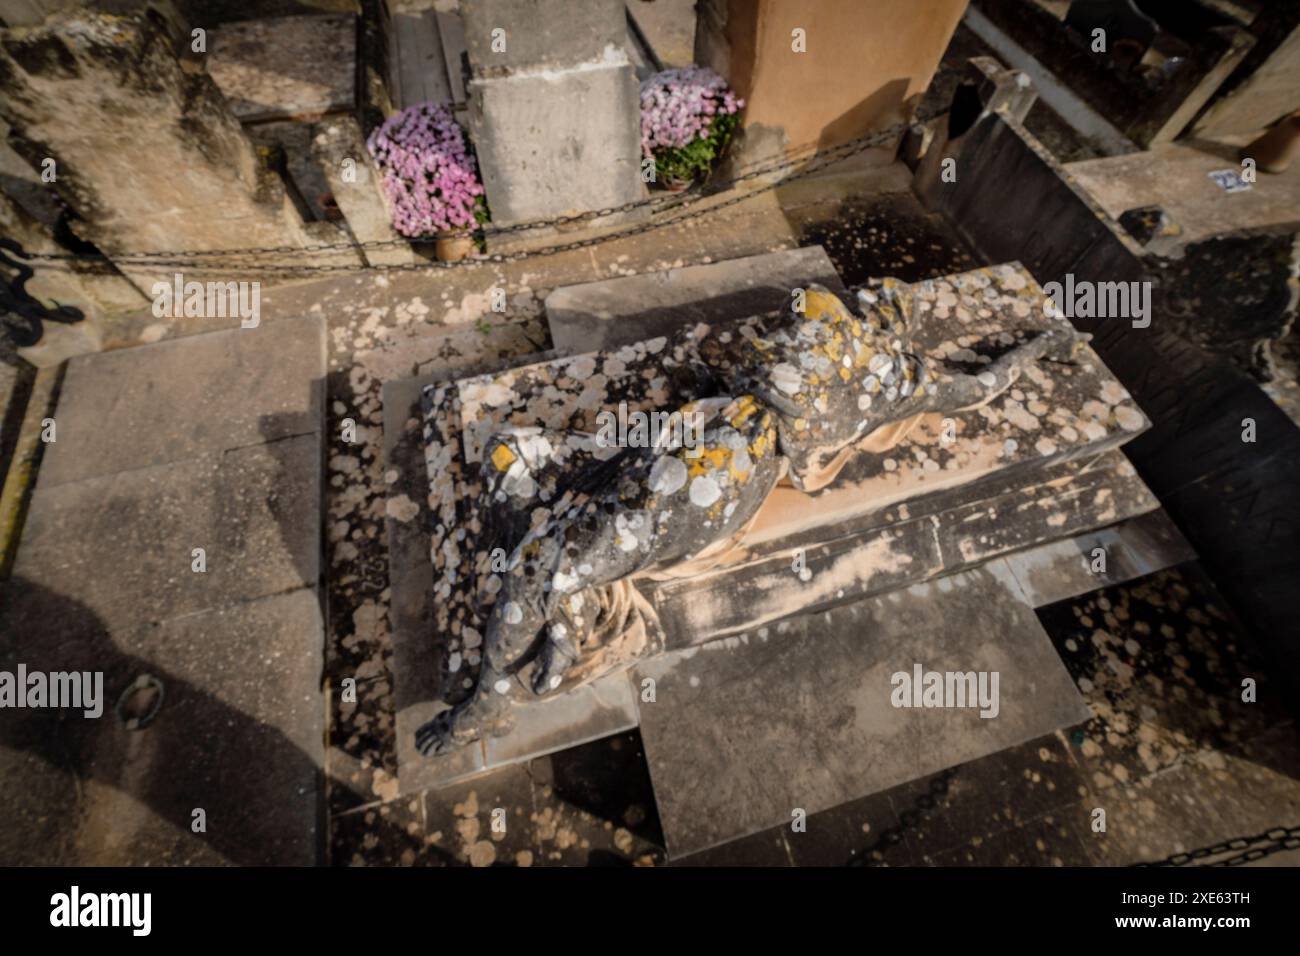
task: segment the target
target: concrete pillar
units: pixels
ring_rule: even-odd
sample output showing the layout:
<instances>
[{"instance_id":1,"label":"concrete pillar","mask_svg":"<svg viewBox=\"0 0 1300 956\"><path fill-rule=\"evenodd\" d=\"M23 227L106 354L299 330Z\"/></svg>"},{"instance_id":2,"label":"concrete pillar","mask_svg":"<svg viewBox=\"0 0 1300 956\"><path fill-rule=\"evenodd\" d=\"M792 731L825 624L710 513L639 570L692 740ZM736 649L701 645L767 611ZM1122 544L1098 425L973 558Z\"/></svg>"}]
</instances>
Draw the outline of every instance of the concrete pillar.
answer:
<instances>
[{"instance_id":1,"label":"concrete pillar","mask_svg":"<svg viewBox=\"0 0 1300 956\"><path fill-rule=\"evenodd\" d=\"M208 75L184 68L177 53L188 46L190 36L157 0L139 12L117 16L81 9L63 10L38 25L0 30L0 114L10 125L12 146L37 170L48 159L55 161L57 191L80 218L75 230L109 256L134 251L205 250L305 244L302 223L277 177L263 168L254 150ZM155 280L168 280L177 270L122 263L118 266L146 295Z\"/></svg>"},{"instance_id":2,"label":"concrete pillar","mask_svg":"<svg viewBox=\"0 0 1300 956\"><path fill-rule=\"evenodd\" d=\"M908 119L909 108L928 85L968 4L965 0L697 0L695 61L720 73L746 102L742 125L728 153L730 170L808 145L827 148ZM881 160L892 160L892 149Z\"/></svg>"},{"instance_id":3,"label":"concrete pillar","mask_svg":"<svg viewBox=\"0 0 1300 956\"><path fill-rule=\"evenodd\" d=\"M622 0L479 0L461 6L470 65L469 122L494 223L546 218L616 206L642 197L644 188L640 173L639 85L626 52L627 28Z\"/></svg>"}]
</instances>

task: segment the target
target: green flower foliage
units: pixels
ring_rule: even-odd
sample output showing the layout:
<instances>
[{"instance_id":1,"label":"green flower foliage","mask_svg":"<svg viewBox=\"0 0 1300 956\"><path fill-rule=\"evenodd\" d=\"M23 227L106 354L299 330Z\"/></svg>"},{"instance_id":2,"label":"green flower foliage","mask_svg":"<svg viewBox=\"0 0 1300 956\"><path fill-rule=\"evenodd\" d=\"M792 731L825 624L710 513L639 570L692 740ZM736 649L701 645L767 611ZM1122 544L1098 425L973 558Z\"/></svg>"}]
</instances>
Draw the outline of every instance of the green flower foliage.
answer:
<instances>
[{"instance_id":1,"label":"green flower foliage","mask_svg":"<svg viewBox=\"0 0 1300 956\"><path fill-rule=\"evenodd\" d=\"M659 183L690 181L703 177L709 172L729 141L738 121L738 113L716 115L706 134L681 147L661 147L654 150L655 171L656 179Z\"/></svg>"}]
</instances>

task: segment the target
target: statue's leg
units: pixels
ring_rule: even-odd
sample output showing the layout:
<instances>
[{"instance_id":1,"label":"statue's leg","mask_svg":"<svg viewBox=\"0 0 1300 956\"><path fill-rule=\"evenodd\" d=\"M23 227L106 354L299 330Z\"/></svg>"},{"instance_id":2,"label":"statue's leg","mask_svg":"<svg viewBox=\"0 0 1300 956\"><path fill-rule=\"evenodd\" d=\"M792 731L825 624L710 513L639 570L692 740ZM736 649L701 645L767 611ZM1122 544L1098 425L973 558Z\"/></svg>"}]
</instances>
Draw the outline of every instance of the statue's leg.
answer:
<instances>
[{"instance_id":1,"label":"statue's leg","mask_svg":"<svg viewBox=\"0 0 1300 956\"><path fill-rule=\"evenodd\" d=\"M484 661L473 696L437 717L416 734L422 752L438 752L509 727L509 695L523 666L535 660L531 691L545 695L561 683L565 673L583 653L583 640L595 622L596 603L591 591L651 566L685 558L744 527L762 504L781 473L772 416L748 396L720 407L693 447L649 448L623 458L604 489L582 505L529 534L513 555L486 627Z\"/></svg>"},{"instance_id":2,"label":"statue's leg","mask_svg":"<svg viewBox=\"0 0 1300 956\"><path fill-rule=\"evenodd\" d=\"M924 399L922 410L955 411L983 404L1008 389L1028 367L1041 359L1067 361L1092 337L1078 332L1068 325L1059 324L1046 331L1029 337L975 372L932 372L933 380Z\"/></svg>"}]
</instances>

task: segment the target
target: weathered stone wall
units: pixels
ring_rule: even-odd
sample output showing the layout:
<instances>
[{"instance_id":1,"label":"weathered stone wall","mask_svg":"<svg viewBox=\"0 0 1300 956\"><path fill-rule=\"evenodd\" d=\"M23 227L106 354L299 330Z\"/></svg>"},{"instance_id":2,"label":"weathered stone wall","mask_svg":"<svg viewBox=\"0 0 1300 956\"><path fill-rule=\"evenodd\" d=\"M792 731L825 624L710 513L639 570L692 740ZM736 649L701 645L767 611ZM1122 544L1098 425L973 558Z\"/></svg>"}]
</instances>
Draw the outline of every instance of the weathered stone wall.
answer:
<instances>
[{"instance_id":1,"label":"weathered stone wall","mask_svg":"<svg viewBox=\"0 0 1300 956\"><path fill-rule=\"evenodd\" d=\"M744 125L732 148L733 161L750 162L789 148L814 144L826 148L903 120L910 101L927 87L967 5L966 0L802 0L702 0L697 4L696 61L719 72L745 100ZM802 31L802 51L798 50L796 31Z\"/></svg>"},{"instance_id":2,"label":"weathered stone wall","mask_svg":"<svg viewBox=\"0 0 1300 956\"><path fill-rule=\"evenodd\" d=\"M0 115L10 124L13 147L38 169L47 156L56 162L58 193L78 215L77 232L109 256L136 251L205 250L304 244L301 220L286 197L281 180L262 168L255 152L209 77L184 68L177 54L190 39L177 20L152 4L142 12L123 17L82 10L61 11L38 26L5 29L0 35ZM147 293L155 279L168 279L173 270L121 263L122 271Z\"/></svg>"}]
</instances>

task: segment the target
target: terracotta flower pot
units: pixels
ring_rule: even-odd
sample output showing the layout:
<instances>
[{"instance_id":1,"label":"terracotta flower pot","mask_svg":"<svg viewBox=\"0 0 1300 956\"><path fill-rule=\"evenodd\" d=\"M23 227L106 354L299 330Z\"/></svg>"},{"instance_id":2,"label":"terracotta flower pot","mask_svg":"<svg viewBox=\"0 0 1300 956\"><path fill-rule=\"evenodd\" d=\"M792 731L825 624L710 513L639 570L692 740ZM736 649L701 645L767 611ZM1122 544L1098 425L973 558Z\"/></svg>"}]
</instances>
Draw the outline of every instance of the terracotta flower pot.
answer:
<instances>
[{"instance_id":1,"label":"terracotta flower pot","mask_svg":"<svg viewBox=\"0 0 1300 956\"><path fill-rule=\"evenodd\" d=\"M475 246L473 238L469 235L436 239L435 254L439 261L449 262L462 260L473 253Z\"/></svg>"},{"instance_id":2,"label":"terracotta flower pot","mask_svg":"<svg viewBox=\"0 0 1300 956\"><path fill-rule=\"evenodd\" d=\"M662 187L668 192L677 193L683 192L690 188L694 183L695 179L676 179L664 178L661 183Z\"/></svg>"}]
</instances>

